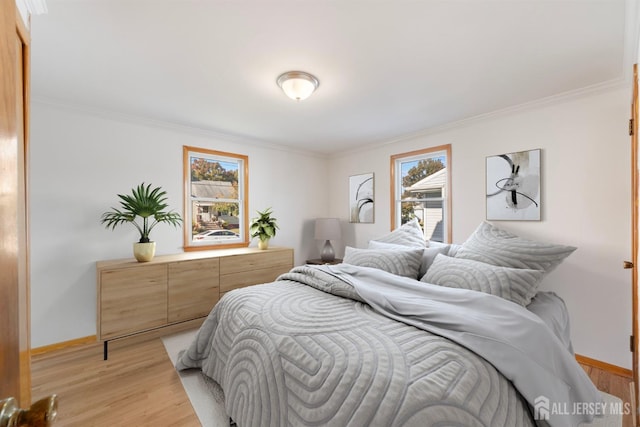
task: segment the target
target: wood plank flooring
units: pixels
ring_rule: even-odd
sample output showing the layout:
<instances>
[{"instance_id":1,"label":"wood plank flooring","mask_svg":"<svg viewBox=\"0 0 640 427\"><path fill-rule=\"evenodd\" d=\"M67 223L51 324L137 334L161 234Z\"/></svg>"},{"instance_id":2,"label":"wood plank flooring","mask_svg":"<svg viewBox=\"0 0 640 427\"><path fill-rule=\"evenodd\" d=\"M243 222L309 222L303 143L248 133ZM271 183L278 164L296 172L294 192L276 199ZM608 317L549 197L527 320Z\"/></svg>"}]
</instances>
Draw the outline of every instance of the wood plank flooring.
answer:
<instances>
[{"instance_id":1,"label":"wood plank flooring","mask_svg":"<svg viewBox=\"0 0 640 427\"><path fill-rule=\"evenodd\" d=\"M612 374L597 368L581 364L581 365L598 389L605 392L618 397L625 403L631 404L632 398L632 379L618 375ZM635 426L632 414L623 415L623 427L633 427Z\"/></svg>"},{"instance_id":2,"label":"wood plank flooring","mask_svg":"<svg viewBox=\"0 0 640 427\"><path fill-rule=\"evenodd\" d=\"M102 346L97 344L35 356L32 363L32 391L34 400L56 393L59 399L59 410L55 426L93 426L97 427L120 426L163 426L199 427L200 424L160 338L153 338L148 340L127 345L116 343L110 344L109 360L103 361Z\"/></svg>"},{"instance_id":3,"label":"wood plank flooring","mask_svg":"<svg viewBox=\"0 0 640 427\"><path fill-rule=\"evenodd\" d=\"M98 344L86 345L35 356L32 365L33 400L55 393L59 396L59 412L55 427L78 426L110 427L115 426L146 426L163 427L167 426L195 427L200 425L176 372L159 337L151 337L141 341L128 343L124 341L110 344L109 361L102 361L102 346ZM599 389L619 397L625 402L631 402L630 379L605 372L596 368L583 365L585 370ZM633 427L632 415L627 415L623 421L623 427Z\"/></svg>"}]
</instances>

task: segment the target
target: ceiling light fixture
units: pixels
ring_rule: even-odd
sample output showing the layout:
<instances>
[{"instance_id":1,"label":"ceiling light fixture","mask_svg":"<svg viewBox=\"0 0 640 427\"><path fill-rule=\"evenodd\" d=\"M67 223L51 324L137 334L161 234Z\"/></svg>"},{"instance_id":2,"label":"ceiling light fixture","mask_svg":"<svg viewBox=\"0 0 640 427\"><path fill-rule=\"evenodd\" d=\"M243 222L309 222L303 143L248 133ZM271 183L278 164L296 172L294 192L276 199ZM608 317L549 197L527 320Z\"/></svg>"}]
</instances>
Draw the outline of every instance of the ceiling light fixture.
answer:
<instances>
[{"instance_id":1,"label":"ceiling light fixture","mask_svg":"<svg viewBox=\"0 0 640 427\"><path fill-rule=\"evenodd\" d=\"M297 101L303 100L307 98L316 90L319 85L319 80L314 76L308 73L300 71L291 71L281 74L277 79L277 83L278 85L288 97Z\"/></svg>"}]
</instances>

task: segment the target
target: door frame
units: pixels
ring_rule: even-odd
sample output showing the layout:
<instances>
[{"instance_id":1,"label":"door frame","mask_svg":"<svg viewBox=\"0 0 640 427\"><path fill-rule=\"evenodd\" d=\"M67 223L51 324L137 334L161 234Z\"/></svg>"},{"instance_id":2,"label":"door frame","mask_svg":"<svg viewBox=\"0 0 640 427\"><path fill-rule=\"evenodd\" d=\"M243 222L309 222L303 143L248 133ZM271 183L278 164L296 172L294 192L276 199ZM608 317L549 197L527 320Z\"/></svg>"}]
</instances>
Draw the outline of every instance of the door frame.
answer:
<instances>
[{"instance_id":1,"label":"door frame","mask_svg":"<svg viewBox=\"0 0 640 427\"><path fill-rule=\"evenodd\" d=\"M639 341L638 331L639 327L638 322L638 243L639 239L638 234L639 210L638 178L639 174L638 169L638 119L639 115L638 64L634 64L633 69L633 84L631 108L631 118L629 124L629 133L631 137L631 163L632 221L631 227L632 235L632 259L631 269L632 275L632 343L631 347L632 355L633 387L634 399L633 406L636 410L634 416L637 423L640 422L640 417L638 401L639 389L638 378L639 372L638 359Z\"/></svg>"},{"instance_id":2,"label":"door frame","mask_svg":"<svg viewBox=\"0 0 640 427\"><path fill-rule=\"evenodd\" d=\"M0 158L0 178L3 183L3 191L0 200L0 269L4 272L0 277L0 346L2 353L0 360L0 398L15 397L21 407L29 407L31 403L29 281L28 213L27 209L28 145L29 113L30 35L14 0L0 0L0 98L0 149L4 153Z\"/></svg>"},{"instance_id":3,"label":"door frame","mask_svg":"<svg viewBox=\"0 0 640 427\"><path fill-rule=\"evenodd\" d=\"M20 174L18 183L19 229L19 322L20 327L19 336L20 380L21 392L19 402L25 406L32 403L31 364L31 324L30 261L29 188L30 109L31 41L30 31L16 6L16 39L21 45L21 62L20 66L21 76L21 93L16 95L21 98L21 121L18 135L19 155L19 169Z\"/></svg>"}]
</instances>

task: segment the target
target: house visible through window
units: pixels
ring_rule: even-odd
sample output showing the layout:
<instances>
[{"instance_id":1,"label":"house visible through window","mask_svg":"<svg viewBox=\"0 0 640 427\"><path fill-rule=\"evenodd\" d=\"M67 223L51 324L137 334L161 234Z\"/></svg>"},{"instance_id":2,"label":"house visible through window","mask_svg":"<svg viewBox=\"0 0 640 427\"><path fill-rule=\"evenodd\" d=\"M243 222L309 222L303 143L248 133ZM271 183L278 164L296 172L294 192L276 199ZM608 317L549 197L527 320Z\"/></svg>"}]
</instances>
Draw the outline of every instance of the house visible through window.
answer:
<instances>
[{"instance_id":1,"label":"house visible through window","mask_svg":"<svg viewBox=\"0 0 640 427\"><path fill-rule=\"evenodd\" d=\"M394 229L411 220L417 218L423 230L425 239L443 242L451 242L451 181L450 177L451 145L445 145L427 149L399 154L391 156L391 179L392 189L391 228Z\"/></svg>"},{"instance_id":2,"label":"house visible through window","mask_svg":"<svg viewBox=\"0 0 640 427\"><path fill-rule=\"evenodd\" d=\"M185 190L185 250L207 249L223 247L248 246L247 212L248 164L247 156L185 146L183 151Z\"/></svg>"}]
</instances>

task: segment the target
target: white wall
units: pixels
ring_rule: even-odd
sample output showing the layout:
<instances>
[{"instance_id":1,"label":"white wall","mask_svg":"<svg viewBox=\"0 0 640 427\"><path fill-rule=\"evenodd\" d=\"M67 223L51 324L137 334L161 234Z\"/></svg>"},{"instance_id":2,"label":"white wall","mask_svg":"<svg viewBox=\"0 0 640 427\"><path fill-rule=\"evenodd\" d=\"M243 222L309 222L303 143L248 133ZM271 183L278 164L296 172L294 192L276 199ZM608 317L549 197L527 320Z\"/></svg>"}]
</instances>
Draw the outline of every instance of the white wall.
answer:
<instances>
[{"instance_id":1,"label":"white wall","mask_svg":"<svg viewBox=\"0 0 640 427\"><path fill-rule=\"evenodd\" d=\"M108 231L99 223L100 214L116 203L115 193L125 192L142 180L166 188L173 208L182 212L182 145L189 145L247 154L250 160L250 213L272 205L282 227L272 244L294 247L297 265L318 254L318 242L313 241L313 218L330 215L342 218L345 238L335 246L340 256L345 244L364 247L369 239L389 231L389 155L451 142L453 185L453 240L461 244L484 218L484 163L487 155L542 148L542 222L498 222L501 226L526 237L578 246L578 250L544 280L543 288L555 291L566 300L572 319L574 345L577 353L630 369L632 363L627 342L631 329L631 293L630 272L621 269L622 261L630 258L630 167L627 128L630 90L622 89L480 121L447 130L327 159L225 140L207 135L96 116L34 102L32 106L30 199L31 234L32 347L37 347L95 334L96 301L95 264L97 260L129 257L137 234L132 227ZM376 199L375 224L348 224L348 176L375 171ZM163 224L153 231L159 254L181 252L182 232Z\"/></svg>"},{"instance_id":2,"label":"white wall","mask_svg":"<svg viewBox=\"0 0 640 427\"><path fill-rule=\"evenodd\" d=\"M117 204L116 193L125 193L142 181L161 186L167 191L171 208L182 213L182 145L188 145L248 155L250 167L249 188L249 213L254 216L256 210L272 207L280 227L278 234L272 241L273 245L293 247L297 264L317 255L317 245L313 238L313 218L328 215L328 196L324 183L327 175L328 159L308 154L298 154L248 143L230 142L204 134L113 119L34 102L32 108L30 159L30 187L32 348L96 334L96 287L95 262L99 260L132 257L132 243L138 239L136 230L132 227L121 227L113 231L107 230L98 222L102 213ZM153 230L152 237L157 243L157 254L182 253L182 230L163 224Z\"/></svg>"},{"instance_id":3,"label":"white wall","mask_svg":"<svg viewBox=\"0 0 640 427\"><path fill-rule=\"evenodd\" d=\"M631 251L630 141L627 131L631 90L624 88L559 103L472 122L453 128L394 143L337 156L330 162L331 215L348 219L347 182L350 175L375 172L375 224L347 224L345 244L364 247L370 239L390 231L390 206L389 155L445 144L452 145L453 241L461 244L485 218L485 156L542 148L542 222L495 222L499 226L529 238L577 246L578 250L544 280L543 289L556 291L566 301L572 320L572 339L577 353L630 369L629 336L631 332L631 272L622 269L622 261L629 259Z\"/></svg>"}]
</instances>

